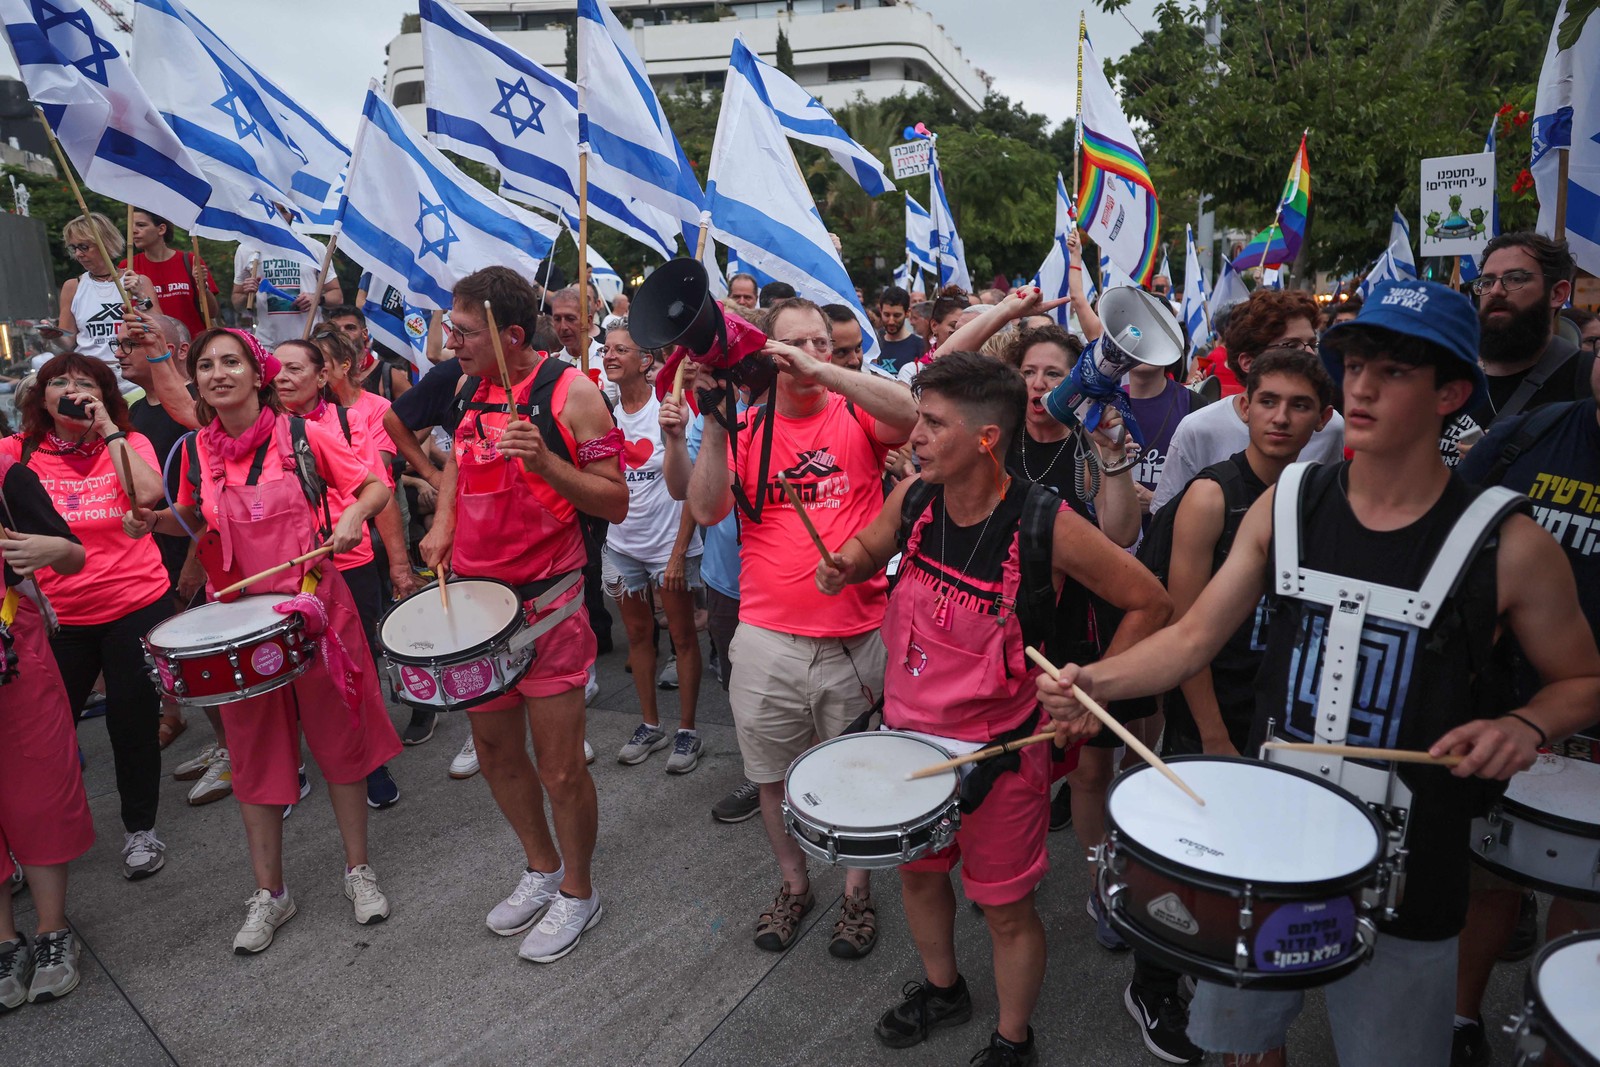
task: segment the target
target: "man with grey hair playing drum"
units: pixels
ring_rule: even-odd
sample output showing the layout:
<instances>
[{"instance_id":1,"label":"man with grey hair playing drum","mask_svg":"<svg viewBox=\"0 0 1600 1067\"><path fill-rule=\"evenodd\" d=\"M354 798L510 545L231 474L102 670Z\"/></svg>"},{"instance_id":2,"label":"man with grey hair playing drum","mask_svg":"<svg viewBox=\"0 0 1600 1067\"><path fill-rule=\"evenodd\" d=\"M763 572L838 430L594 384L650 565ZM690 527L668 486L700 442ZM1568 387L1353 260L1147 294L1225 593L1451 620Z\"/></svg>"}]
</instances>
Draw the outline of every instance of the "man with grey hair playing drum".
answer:
<instances>
[{"instance_id":1,"label":"man with grey hair playing drum","mask_svg":"<svg viewBox=\"0 0 1600 1067\"><path fill-rule=\"evenodd\" d=\"M1006 363L965 351L948 353L922 368L914 382L920 416L910 439L922 476L899 484L871 524L818 565L815 581L829 595L880 574L898 548L905 553L881 629L887 650L883 715L885 727L915 731L962 752L1035 734L1041 719L1024 645L1044 642L1063 584L1076 582L1126 613L1111 648L1125 647L1154 632L1170 616L1170 601L1156 579L1047 488L1005 475L1002 458L1020 429L1029 394L1021 375ZM1029 1022L1043 978L1047 944L1033 895L1046 870L1052 760L1048 746L1035 745L975 765L962 784L961 822L952 846L900 866L905 914L923 962L925 981L907 983L903 1000L880 1017L875 1036L890 1048L910 1047L936 1029L970 1020L972 997L957 967L954 942L956 903L950 873L959 862L965 896L981 906L991 934L999 1011L996 1029L974 1061L993 1067L1025 1067L1040 1061Z\"/></svg>"},{"instance_id":2,"label":"man with grey hair playing drum","mask_svg":"<svg viewBox=\"0 0 1600 1067\"><path fill-rule=\"evenodd\" d=\"M1085 714L1077 690L1103 702L1170 689L1202 669L1266 594L1274 612L1257 687L1253 743L1273 732L1313 747L1304 777L1335 780L1375 808L1405 849L1403 894L1380 922L1372 961L1323 986L1334 1042L1342 1064L1444 1065L1450 1059L1458 936L1468 907L1469 821L1513 774L1532 765L1539 748L1600 716L1600 655L1580 609L1570 568L1554 540L1524 513L1524 498L1474 490L1445 467L1436 445L1443 423L1485 395L1474 312L1464 296L1433 282L1379 284L1356 318L1331 329L1326 341L1342 384L1350 462L1331 466L1293 464L1247 513L1226 561L1181 621L1127 652L1037 680L1041 702L1055 719L1075 730ZM1283 1064L1288 1029L1304 1003L1298 988L1244 989L1202 979L1191 1005L1189 1039L1231 1062ZM1508 628L1545 684L1523 705L1505 696L1490 646ZM1352 759L1348 746L1389 749L1382 760ZM1217 795L1203 812L1220 821L1230 798Z\"/></svg>"}]
</instances>

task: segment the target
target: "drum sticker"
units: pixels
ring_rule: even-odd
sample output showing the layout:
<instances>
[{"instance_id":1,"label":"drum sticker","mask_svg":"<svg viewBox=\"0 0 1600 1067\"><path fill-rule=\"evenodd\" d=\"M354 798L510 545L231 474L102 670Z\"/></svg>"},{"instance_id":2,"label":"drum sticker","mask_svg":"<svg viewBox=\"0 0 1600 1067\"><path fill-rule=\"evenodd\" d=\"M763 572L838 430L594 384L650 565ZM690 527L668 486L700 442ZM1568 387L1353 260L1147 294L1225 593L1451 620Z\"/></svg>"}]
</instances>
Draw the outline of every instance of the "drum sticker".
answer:
<instances>
[{"instance_id":1,"label":"drum sticker","mask_svg":"<svg viewBox=\"0 0 1600 1067\"><path fill-rule=\"evenodd\" d=\"M1254 956L1256 968L1266 971L1295 971L1328 966L1346 957L1355 944L1356 918L1353 902L1346 896L1320 902L1285 903L1273 912L1262 924L1255 937Z\"/></svg>"},{"instance_id":2,"label":"drum sticker","mask_svg":"<svg viewBox=\"0 0 1600 1067\"><path fill-rule=\"evenodd\" d=\"M1147 911L1151 917L1179 932L1191 936L1196 935L1200 928L1198 923L1182 903L1175 893L1166 893L1147 904Z\"/></svg>"},{"instance_id":3,"label":"drum sticker","mask_svg":"<svg viewBox=\"0 0 1600 1067\"><path fill-rule=\"evenodd\" d=\"M433 700L437 693L438 688L434 680L428 673L410 666L401 666L400 675L403 687L414 698L426 701Z\"/></svg>"},{"instance_id":4,"label":"drum sticker","mask_svg":"<svg viewBox=\"0 0 1600 1067\"><path fill-rule=\"evenodd\" d=\"M255 649L251 656L251 665L257 674L263 677L271 677L281 670L285 662L284 650L277 644L272 642L268 642Z\"/></svg>"},{"instance_id":5,"label":"drum sticker","mask_svg":"<svg viewBox=\"0 0 1600 1067\"><path fill-rule=\"evenodd\" d=\"M168 662L165 658L156 658L155 663L162 685L162 689L167 692L175 692L175 677Z\"/></svg>"},{"instance_id":6,"label":"drum sticker","mask_svg":"<svg viewBox=\"0 0 1600 1067\"><path fill-rule=\"evenodd\" d=\"M445 668L442 672L442 686L447 696L457 700L471 699L484 694L490 689L493 679L493 673L490 660L484 659L468 664Z\"/></svg>"}]
</instances>

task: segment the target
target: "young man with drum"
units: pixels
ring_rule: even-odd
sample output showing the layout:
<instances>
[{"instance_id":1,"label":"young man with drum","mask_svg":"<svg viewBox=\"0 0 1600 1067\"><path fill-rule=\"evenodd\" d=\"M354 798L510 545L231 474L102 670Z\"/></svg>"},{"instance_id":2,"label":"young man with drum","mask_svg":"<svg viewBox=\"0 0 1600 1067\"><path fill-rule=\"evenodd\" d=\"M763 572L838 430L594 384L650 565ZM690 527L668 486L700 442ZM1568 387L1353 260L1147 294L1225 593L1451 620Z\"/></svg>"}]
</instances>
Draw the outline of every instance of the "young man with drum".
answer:
<instances>
[{"instance_id":1,"label":"young man with drum","mask_svg":"<svg viewBox=\"0 0 1600 1067\"><path fill-rule=\"evenodd\" d=\"M530 347L539 312L538 294L526 280L506 267L487 267L456 285L446 341L464 373L480 381L455 432L454 449L443 476L433 527L420 546L425 563L441 574L498 579L517 585L529 626L557 616L561 621L537 638L533 665L512 692L469 709L477 757L497 803L522 844L527 862L514 891L488 913L487 925L503 937L529 931L518 954L535 962L553 962L575 949L581 934L601 919L601 904L589 877L598 819L596 792L584 760L585 685L597 646L582 603L582 578L539 608L533 602L583 568L588 556L579 512L617 523L626 518L629 496L618 461L624 443L598 390L582 373ZM502 349L511 390L503 385L496 348ZM555 834L543 812L548 792ZM548 418L548 437L533 421ZM525 749L531 732L535 761ZM506 411L514 396L518 415ZM493 308L493 328L484 303Z\"/></svg>"},{"instance_id":2,"label":"young man with drum","mask_svg":"<svg viewBox=\"0 0 1600 1067\"><path fill-rule=\"evenodd\" d=\"M1041 604L1050 619L1063 584L1077 583L1126 613L1112 648L1127 646L1155 631L1170 615L1170 602L1153 576L1046 488L1004 474L1002 461L1021 426L1028 399L1028 386L1010 365L970 352L952 352L923 367L915 381L920 417L910 440L922 474L897 486L873 521L816 568L815 585L829 596L881 574L888 560L904 545L899 581L890 596L882 630L889 657L884 684L884 725L930 735L952 749L971 751L993 740L1015 740L1036 733L1041 721L1031 677L1038 671L1023 655L1033 582L1048 581ZM1036 745L977 767L963 788L963 817L953 846L900 867L905 915L924 965L925 983L909 983L904 1001L882 1015L875 1034L888 1047L908 1047L925 1039L931 1029L969 1020L972 998L956 965L954 935L956 901L949 873L960 862L965 896L982 906L991 934L1000 1013L996 1030L976 1061L995 1067L1021 1067L1039 1062L1029 1022L1045 971L1045 933L1034 904L1035 888L1046 872L1052 758L1048 746ZM1033 558L1048 559L1048 574L1029 572ZM985 777L990 782L986 795L968 794Z\"/></svg>"},{"instance_id":3,"label":"young man with drum","mask_svg":"<svg viewBox=\"0 0 1600 1067\"><path fill-rule=\"evenodd\" d=\"M1085 716L1072 685L1103 701L1170 689L1204 667L1270 591L1275 612L1259 679L1253 740L1263 740L1269 727L1296 739L1427 750L1432 757L1461 756L1455 767L1380 764L1324 755L1311 762L1335 768L1347 787L1398 770L1388 803L1404 817L1405 883L1393 920L1381 923L1372 961L1324 987L1337 1052L1342 1063L1446 1064L1450 1055L1457 943L1467 907L1470 819L1492 792L1474 778L1501 781L1532 764L1539 746L1586 724L1600 715L1600 655L1579 606L1571 572L1554 541L1524 514L1508 514L1500 500L1475 508L1477 493L1446 469L1436 446L1442 424L1485 393L1477 357L1477 320L1465 297L1432 282L1380 284L1356 318L1328 333L1343 379L1347 443L1356 458L1332 467L1292 465L1247 513L1227 561L1181 621L1124 654L1037 681L1042 703L1071 733L1082 732ZM1191 1005L1190 1039L1235 1061L1283 1063L1287 1030L1303 1004L1300 990L1242 990L1203 980ZM1488 647L1502 627L1508 627L1546 683L1525 705L1496 697ZM1418 591L1425 577L1441 579L1447 595Z\"/></svg>"}]
</instances>

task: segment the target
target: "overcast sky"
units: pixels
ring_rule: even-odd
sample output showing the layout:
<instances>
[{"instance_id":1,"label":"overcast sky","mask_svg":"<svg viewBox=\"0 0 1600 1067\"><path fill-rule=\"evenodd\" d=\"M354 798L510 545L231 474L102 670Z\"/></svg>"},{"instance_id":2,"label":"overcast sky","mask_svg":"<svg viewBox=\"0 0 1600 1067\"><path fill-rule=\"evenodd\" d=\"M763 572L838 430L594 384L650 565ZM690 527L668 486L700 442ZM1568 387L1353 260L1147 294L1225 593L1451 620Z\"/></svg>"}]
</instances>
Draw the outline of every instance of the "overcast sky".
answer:
<instances>
[{"instance_id":1,"label":"overcast sky","mask_svg":"<svg viewBox=\"0 0 1600 1067\"><path fill-rule=\"evenodd\" d=\"M368 78L383 79L385 46L396 34L403 14L417 11L415 0L273 0L265 6L240 0L184 0L190 9L236 50L347 141L352 140ZM941 23L970 60L994 77L997 90L1058 122L1070 116L1074 106L1075 62L1073 43L1075 11L1059 0L1014 0L1001 6L980 0L916 0ZM1127 18L1090 8L1087 13L1089 31L1103 58L1119 58L1139 36ZM1146 21L1156 0L1135 0L1125 11L1134 24ZM0 50L0 73L16 75L15 65L8 49ZM101 11L82 0L104 32L111 26ZM112 38L127 52L128 36L112 31ZM133 10L133 0L112 0L127 14Z\"/></svg>"}]
</instances>

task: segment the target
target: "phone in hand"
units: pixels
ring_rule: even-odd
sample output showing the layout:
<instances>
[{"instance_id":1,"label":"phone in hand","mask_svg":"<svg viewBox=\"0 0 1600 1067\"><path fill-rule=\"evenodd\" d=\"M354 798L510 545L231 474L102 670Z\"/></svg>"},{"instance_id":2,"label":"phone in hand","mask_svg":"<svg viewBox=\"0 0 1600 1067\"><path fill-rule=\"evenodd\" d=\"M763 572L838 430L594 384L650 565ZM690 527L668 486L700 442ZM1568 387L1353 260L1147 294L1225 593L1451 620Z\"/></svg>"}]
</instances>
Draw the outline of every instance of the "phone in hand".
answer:
<instances>
[{"instance_id":1,"label":"phone in hand","mask_svg":"<svg viewBox=\"0 0 1600 1067\"><path fill-rule=\"evenodd\" d=\"M89 421L88 411L84 403L62 396L58 403L58 414L71 418L84 421Z\"/></svg>"}]
</instances>

